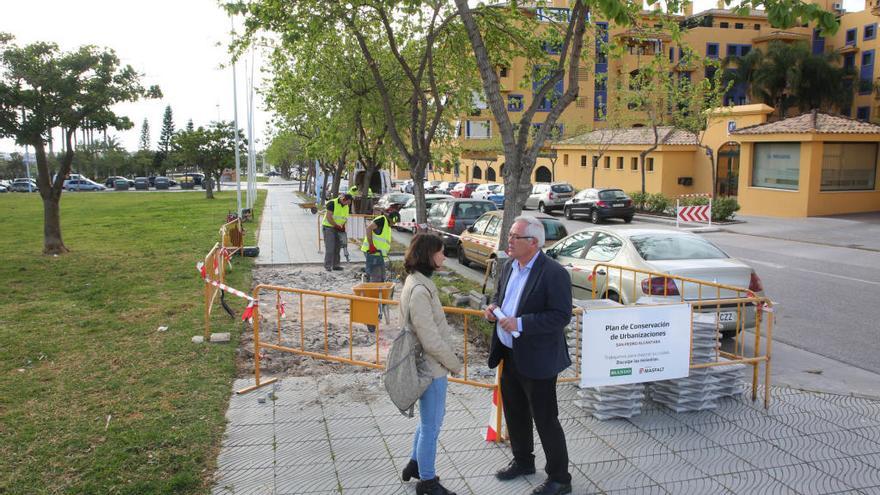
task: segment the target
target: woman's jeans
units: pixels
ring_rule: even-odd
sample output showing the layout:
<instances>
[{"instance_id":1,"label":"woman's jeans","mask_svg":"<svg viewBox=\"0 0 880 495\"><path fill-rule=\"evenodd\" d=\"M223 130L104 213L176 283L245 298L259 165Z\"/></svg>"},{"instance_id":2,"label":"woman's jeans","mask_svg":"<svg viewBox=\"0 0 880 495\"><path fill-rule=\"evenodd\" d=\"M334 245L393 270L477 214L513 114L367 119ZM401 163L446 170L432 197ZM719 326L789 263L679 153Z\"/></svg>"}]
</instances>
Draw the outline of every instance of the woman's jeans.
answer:
<instances>
[{"instance_id":1,"label":"woman's jeans","mask_svg":"<svg viewBox=\"0 0 880 495\"><path fill-rule=\"evenodd\" d=\"M414 436L413 451L410 457L418 462L420 480L430 480L436 478L435 463L438 439L444 416L448 381L446 376L434 379L419 400L419 423Z\"/></svg>"}]
</instances>

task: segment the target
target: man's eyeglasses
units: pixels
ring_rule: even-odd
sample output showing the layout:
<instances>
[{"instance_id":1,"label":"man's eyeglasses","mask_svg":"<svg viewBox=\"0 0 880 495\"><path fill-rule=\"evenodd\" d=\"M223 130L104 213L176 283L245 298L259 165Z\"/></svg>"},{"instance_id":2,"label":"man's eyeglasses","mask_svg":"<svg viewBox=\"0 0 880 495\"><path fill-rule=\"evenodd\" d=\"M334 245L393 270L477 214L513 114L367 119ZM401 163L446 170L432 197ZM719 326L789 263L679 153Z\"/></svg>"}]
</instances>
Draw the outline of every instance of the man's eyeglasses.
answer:
<instances>
[{"instance_id":1,"label":"man's eyeglasses","mask_svg":"<svg viewBox=\"0 0 880 495\"><path fill-rule=\"evenodd\" d=\"M508 237L509 240L529 239L534 239L534 236L521 236L513 234L509 234Z\"/></svg>"}]
</instances>

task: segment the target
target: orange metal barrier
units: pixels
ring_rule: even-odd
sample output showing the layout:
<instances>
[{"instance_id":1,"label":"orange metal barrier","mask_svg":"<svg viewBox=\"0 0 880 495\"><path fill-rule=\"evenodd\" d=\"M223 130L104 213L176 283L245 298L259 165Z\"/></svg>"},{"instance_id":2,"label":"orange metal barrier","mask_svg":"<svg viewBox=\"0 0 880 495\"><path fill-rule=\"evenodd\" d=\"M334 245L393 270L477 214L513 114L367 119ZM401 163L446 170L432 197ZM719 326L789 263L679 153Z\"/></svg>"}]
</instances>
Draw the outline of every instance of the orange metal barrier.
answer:
<instances>
[{"instance_id":1,"label":"orange metal barrier","mask_svg":"<svg viewBox=\"0 0 880 495\"><path fill-rule=\"evenodd\" d=\"M220 245L228 251L226 252L230 255L240 252L243 248L244 244L244 231L241 224L241 220L237 218L223 225L220 229Z\"/></svg>"},{"instance_id":2,"label":"orange metal barrier","mask_svg":"<svg viewBox=\"0 0 880 495\"><path fill-rule=\"evenodd\" d=\"M226 258L224 255L223 247L220 243L216 243L204 259L204 266L209 278L225 284L226 266ZM205 329L204 337L206 341L210 338L210 319L213 307L220 289L207 281L204 281L204 292L205 296L204 301Z\"/></svg>"},{"instance_id":3,"label":"orange metal barrier","mask_svg":"<svg viewBox=\"0 0 880 495\"><path fill-rule=\"evenodd\" d=\"M764 363L764 407L768 409L770 401L772 338L774 320L773 315L773 303L769 298L757 295L748 289L664 273L653 272L624 266L600 263L595 265L590 276L592 283L592 294L594 299L600 297L616 299L623 304L634 304L639 297L646 296L669 298L661 301L670 303L683 302L692 304L695 313L714 313L716 317L716 336L725 333L734 335L734 348L730 352L717 349L714 362L691 364L691 369L738 364L752 365L752 401L756 400L760 363ZM746 355L745 329L752 327L754 321L754 348L751 356Z\"/></svg>"}]
</instances>

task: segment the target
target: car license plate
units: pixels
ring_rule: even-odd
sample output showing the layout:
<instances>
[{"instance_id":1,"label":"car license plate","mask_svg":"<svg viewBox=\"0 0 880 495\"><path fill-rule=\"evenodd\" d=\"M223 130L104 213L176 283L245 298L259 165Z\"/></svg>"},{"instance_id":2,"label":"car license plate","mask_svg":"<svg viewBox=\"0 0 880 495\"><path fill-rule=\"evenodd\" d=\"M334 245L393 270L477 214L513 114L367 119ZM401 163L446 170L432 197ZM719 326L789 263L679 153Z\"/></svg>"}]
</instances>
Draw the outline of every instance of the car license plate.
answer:
<instances>
[{"instance_id":1,"label":"car license plate","mask_svg":"<svg viewBox=\"0 0 880 495\"><path fill-rule=\"evenodd\" d=\"M721 323L734 322L736 321L736 312L720 312L719 315L719 320Z\"/></svg>"},{"instance_id":2,"label":"car license plate","mask_svg":"<svg viewBox=\"0 0 880 495\"><path fill-rule=\"evenodd\" d=\"M614 202L613 207L622 207L625 205L622 203L615 203Z\"/></svg>"}]
</instances>

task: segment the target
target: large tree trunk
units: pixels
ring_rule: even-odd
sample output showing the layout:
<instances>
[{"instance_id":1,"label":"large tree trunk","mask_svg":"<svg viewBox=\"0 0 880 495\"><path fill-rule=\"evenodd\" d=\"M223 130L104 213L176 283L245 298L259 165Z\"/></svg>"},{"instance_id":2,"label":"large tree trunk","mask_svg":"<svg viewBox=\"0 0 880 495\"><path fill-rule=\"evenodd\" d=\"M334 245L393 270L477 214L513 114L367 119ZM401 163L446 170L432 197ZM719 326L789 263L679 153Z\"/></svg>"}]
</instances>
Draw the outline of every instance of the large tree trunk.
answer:
<instances>
[{"instance_id":1,"label":"large tree trunk","mask_svg":"<svg viewBox=\"0 0 880 495\"><path fill-rule=\"evenodd\" d=\"M214 180L210 173L204 177L205 187L206 199L214 199L213 190L213 186Z\"/></svg>"},{"instance_id":2,"label":"large tree trunk","mask_svg":"<svg viewBox=\"0 0 880 495\"><path fill-rule=\"evenodd\" d=\"M62 254L69 251L63 243L60 222L60 198L50 194L49 197L43 197L44 215L44 243L43 254L52 255Z\"/></svg>"}]
</instances>

